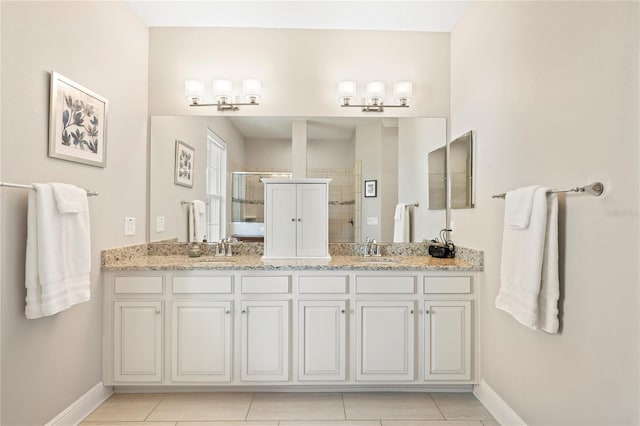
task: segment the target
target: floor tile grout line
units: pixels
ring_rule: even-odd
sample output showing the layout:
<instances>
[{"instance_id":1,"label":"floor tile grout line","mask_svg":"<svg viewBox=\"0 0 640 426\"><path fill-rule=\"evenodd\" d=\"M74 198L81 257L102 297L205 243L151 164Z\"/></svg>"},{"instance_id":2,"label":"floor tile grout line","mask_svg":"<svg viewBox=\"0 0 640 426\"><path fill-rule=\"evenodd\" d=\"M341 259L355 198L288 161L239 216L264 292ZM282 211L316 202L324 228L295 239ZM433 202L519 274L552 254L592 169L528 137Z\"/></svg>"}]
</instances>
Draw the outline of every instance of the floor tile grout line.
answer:
<instances>
[{"instance_id":1,"label":"floor tile grout line","mask_svg":"<svg viewBox=\"0 0 640 426\"><path fill-rule=\"evenodd\" d=\"M344 393L340 393L342 402L343 409L343 413L345 422L347 421L346 408L344 400Z\"/></svg>"},{"instance_id":2,"label":"floor tile grout line","mask_svg":"<svg viewBox=\"0 0 640 426\"><path fill-rule=\"evenodd\" d=\"M245 416L244 421L248 421L248 416L252 406L253 401L255 397L255 392L252 392L251 395L251 399ZM278 423L279 425L279 420Z\"/></svg>"},{"instance_id":3,"label":"floor tile grout line","mask_svg":"<svg viewBox=\"0 0 640 426\"><path fill-rule=\"evenodd\" d=\"M162 401L166 398L167 394L163 392L162 396L147 415L143 421L144 422L146 422L149 417L155 410ZM176 422L175 422L174 425L178 423Z\"/></svg>"},{"instance_id":4,"label":"floor tile grout line","mask_svg":"<svg viewBox=\"0 0 640 426\"><path fill-rule=\"evenodd\" d=\"M444 421L448 421L446 417L440 408L436 401L431 394L431 392L429 392L427 393L434 405L440 413L441 416Z\"/></svg>"}]
</instances>

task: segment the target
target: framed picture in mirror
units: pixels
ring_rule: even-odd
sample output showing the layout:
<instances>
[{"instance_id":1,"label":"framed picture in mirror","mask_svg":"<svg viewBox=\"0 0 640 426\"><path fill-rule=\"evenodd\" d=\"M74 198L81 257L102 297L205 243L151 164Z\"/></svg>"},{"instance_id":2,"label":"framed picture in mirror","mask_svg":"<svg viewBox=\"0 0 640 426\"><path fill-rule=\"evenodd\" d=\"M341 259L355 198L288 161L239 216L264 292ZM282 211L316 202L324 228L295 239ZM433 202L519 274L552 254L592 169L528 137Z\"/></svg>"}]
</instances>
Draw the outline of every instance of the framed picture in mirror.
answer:
<instances>
[{"instance_id":1,"label":"framed picture in mirror","mask_svg":"<svg viewBox=\"0 0 640 426\"><path fill-rule=\"evenodd\" d=\"M365 181L364 182L364 197L377 197L377 180L367 180Z\"/></svg>"},{"instance_id":2,"label":"framed picture in mirror","mask_svg":"<svg viewBox=\"0 0 640 426\"><path fill-rule=\"evenodd\" d=\"M193 174L194 158L195 152L194 148L182 141L176 139L175 152L175 170L174 181L176 185L180 185L188 187L193 187Z\"/></svg>"}]
</instances>

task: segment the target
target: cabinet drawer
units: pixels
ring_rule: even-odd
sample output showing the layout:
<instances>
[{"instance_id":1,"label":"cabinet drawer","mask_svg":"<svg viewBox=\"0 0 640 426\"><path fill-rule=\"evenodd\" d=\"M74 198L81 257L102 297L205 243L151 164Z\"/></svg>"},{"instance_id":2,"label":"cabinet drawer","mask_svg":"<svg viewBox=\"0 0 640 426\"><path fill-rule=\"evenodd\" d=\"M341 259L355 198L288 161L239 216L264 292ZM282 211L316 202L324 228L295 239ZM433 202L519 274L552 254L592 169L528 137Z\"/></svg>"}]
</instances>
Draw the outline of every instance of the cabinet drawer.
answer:
<instances>
[{"instance_id":1,"label":"cabinet drawer","mask_svg":"<svg viewBox=\"0 0 640 426\"><path fill-rule=\"evenodd\" d=\"M290 286L291 276L252 276L250 277L246 276L241 278L241 291L243 294L262 293L290 293Z\"/></svg>"},{"instance_id":2,"label":"cabinet drawer","mask_svg":"<svg viewBox=\"0 0 640 426\"><path fill-rule=\"evenodd\" d=\"M192 276L177 276L172 278L172 287L173 293L191 293L214 294L228 294L232 293L232 276L200 276L196 277Z\"/></svg>"},{"instance_id":3,"label":"cabinet drawer","mask_svg":"<svg viewBox=\"0 0 640 426\"><path fill-rule=\"evenodd\" d=\"M455 276L451 277L424 277L424 294L467 294L471 293L471 277L467 276Z\"/></svg>"},{"instance_id":4,"label":"cabinet drawer","mask_svg":"<svg viewBox=\"0 0 640 426\"><path fill-rule=\"evenodd\" d=\"M348 276L301 276L298 281L300 293L311 293L315 294L322 293L330 293L347 294L347 286Z\"/></svg>"},{"instance_id":5,"label":"cabinet drawer","mask_svg":"<svg viewBox=\"0 0 640 426\"><path fill-rule=\"evenodd\" d=\"M366 293L373 294L377 293L386 294L411 294L415 292L415 284L416 278L412 276L380 276L376 277L370 276L358 276L356 279L356 293Z\"/></svg>"},{"instance_id":6,"label":"cabinet drawer","mask_svg":"<svg viewBox=\"0 0 640 426\"><path fill-rule=\"evenodd\" d=\"M114 280L115 284L114 287L114 291L116 294L125 293L137 293L158 294L163 292L163 281L161 276L117 276Z\"/></svg>"}]
</instances>

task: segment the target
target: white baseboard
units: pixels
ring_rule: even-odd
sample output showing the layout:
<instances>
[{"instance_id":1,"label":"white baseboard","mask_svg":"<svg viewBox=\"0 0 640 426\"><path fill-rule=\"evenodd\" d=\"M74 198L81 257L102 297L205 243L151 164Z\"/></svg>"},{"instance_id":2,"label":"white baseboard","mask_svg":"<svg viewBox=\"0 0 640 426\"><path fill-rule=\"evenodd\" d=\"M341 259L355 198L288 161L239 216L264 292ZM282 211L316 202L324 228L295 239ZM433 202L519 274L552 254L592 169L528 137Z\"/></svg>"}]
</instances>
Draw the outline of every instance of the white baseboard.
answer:
<instances>
[{"instance_id":1,"label":"white baseboard","mask_svg":"<svg viewBox=\"0 0 640 426\"><path fill-rule=\"evenodd\" d=\"M85 418L101 404L109 398L113 393L112 387L105 387L101 381L71 404L54 418L44 426L75 426L82 422Z\"/></svg>"},{"instance_id":2,"label":"white baseboard","mask_svg":"<svg viewBox=\"0 0 640 426\"><path fill-rule=\"evenodd\" d=\"M474 394L500 424L506 426L526 426L525 422L486 382L483 379L479 384L474 386Z\"/></svg>"}]
</instances>

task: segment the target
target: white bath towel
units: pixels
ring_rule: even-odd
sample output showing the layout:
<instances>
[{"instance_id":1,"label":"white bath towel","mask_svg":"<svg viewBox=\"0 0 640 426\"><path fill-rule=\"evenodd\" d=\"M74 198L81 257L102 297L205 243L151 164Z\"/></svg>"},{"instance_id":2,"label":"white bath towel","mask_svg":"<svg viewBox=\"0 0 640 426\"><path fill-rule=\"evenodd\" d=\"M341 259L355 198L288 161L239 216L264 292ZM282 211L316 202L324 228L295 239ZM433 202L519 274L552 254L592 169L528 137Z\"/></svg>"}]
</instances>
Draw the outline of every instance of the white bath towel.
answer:
<instances>
[{"instance_id":1,"label":"white bath towel","mask_svg":"<svg viewBox=\"0 0 640 426\"><path fill-rule=\"evenodd\" d=\"M36 190L29 193L27 243L25 267L25 285L27 291L25 313L26 317L31 319L55 314L76 304L90 299L90 286L91 254L88 204L85 191L77 192L78 198L70 196L69 202L75 206L79 206L80 212L60 213L51 184L33 184Z\"/></svg>"},{"instance_id":2,"label":"white bath towel","mask_svg":"<svg viewBox=\"0 0 640 426\"><path fill-rule=\"evenodd\" d=\"M505 220L513 229L527 229L529 225L532 209L534 195L537 189L542 186L536 185L513 190L507 193L505 197Z\"/></svg>"},{"instance_id":3,"label":"white bath towel","mask_svg":"<svg viewBox=\"0 0 640 426\"><path fill-rule=\"evenodd\" d=\"M84 208L87 203L86 190L73 185L61 183L52 183L51 185L59 213L78 213L84 211Z\"/></svg>"},{"instance_id":4,"label":"white bath towel","mask_svg":"<svg viewBox=\"0 0 640 426\"><path fill-rule=\"evenodd\" d=\"M206 204L200 200L193 200L189 207L189 218L188 222L189 242L202 242L206 237Z\"/></svg>"},{"instance_id":5,"label":"white bath towel","mask_svg":"<svg viewBox=\"0 0 640 426\"><path fill-rule=\"evenodd\" d=\"M526 229L514 229L508 224L506 208L501 263L501 286L495 302L496 307L509 313L522 324L533 329L541 328L549 333L558 332L557 305L559 295L558 262L557 199L555 194L546 195L550 188L541 187L536 189L533 199L532 208L529 224Z\"/></svg>"},{"instance_id":6,"label":"white bath towel","mask_svg":"<svg viewBox=\"0 0 640 426\"><path fill-rule=\"evenodd\" d=\"M408 204L404 203L400 203L396 205L394 217L394 233L393 242L410 242L410 214Z\"/></svg>"}]
</instances>

